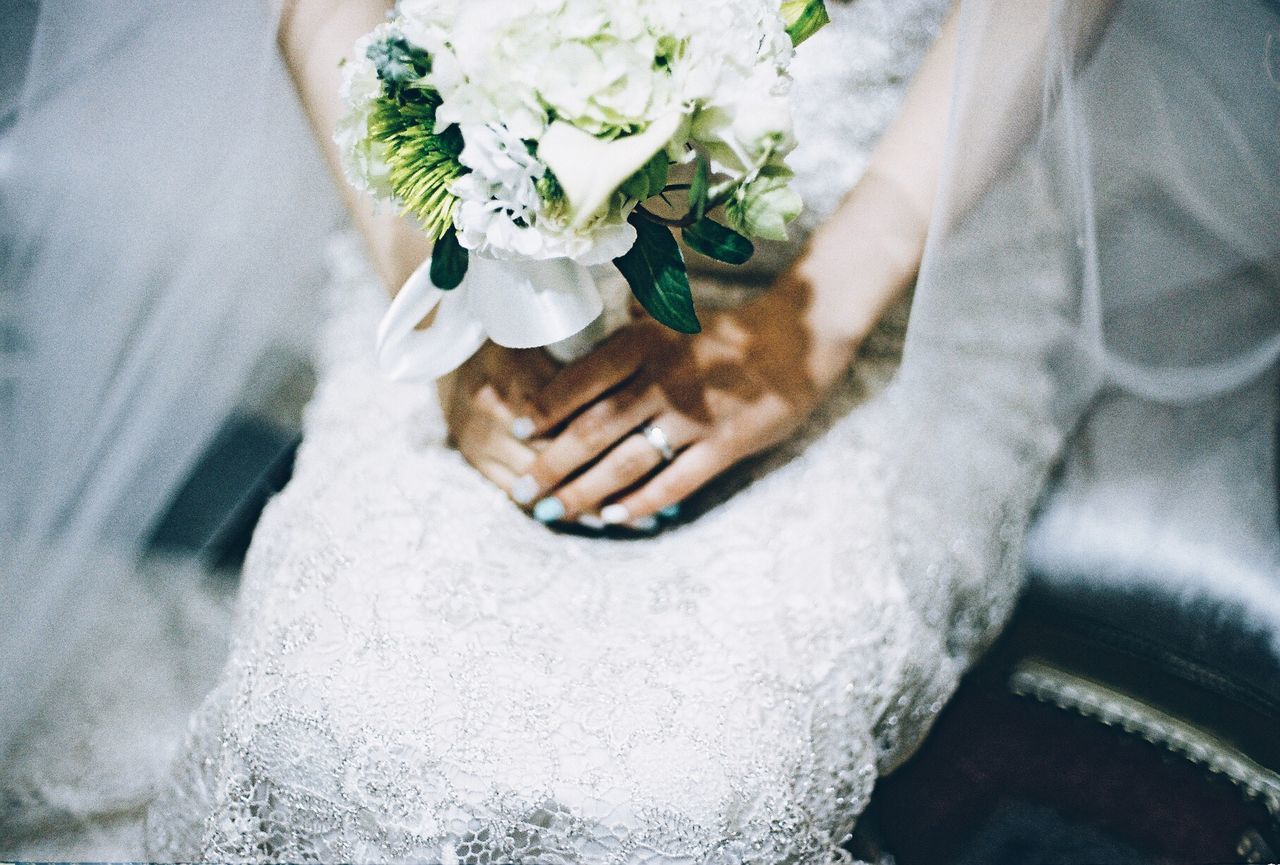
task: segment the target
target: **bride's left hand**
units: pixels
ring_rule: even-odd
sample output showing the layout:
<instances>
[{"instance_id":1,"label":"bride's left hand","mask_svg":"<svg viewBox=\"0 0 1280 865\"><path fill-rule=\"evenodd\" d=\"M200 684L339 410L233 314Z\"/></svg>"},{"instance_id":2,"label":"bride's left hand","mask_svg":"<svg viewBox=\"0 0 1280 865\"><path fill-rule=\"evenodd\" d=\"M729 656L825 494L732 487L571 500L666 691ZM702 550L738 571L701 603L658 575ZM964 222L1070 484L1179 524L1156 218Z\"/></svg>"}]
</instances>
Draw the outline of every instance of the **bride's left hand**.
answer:
<instances>
[{"instance_id":1,"label":"bride's left hand","mask_svg":"<svg viewBox=\"0 0 1280 865\"><path fill-rule=\"evenodd\" d=\"M590 515L609 523L651 528L655 514L677 504L734 464L784 440L796 430L851 361L854 344L827 345L815 337L792 293L772 291L742 309L703 314L703 331L693 337L674 333L646 316L614 335L587 357L562 369L527 406L534 437L554 431L548 445L514 486L515 498L533 506L534 515L545 522L567 521ZM675 455L669 462L641 430L657 427Z\"/></svg>"}]
</instances>

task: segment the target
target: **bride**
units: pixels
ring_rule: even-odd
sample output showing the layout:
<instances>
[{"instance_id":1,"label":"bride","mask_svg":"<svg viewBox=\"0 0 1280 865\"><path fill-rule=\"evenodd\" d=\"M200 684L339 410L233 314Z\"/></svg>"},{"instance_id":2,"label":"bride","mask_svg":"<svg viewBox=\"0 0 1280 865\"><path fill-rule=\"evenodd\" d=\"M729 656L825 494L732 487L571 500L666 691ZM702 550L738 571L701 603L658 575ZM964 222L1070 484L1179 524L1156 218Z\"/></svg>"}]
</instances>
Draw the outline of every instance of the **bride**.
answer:
<instances>
[{"instance_id":1,"label":"bride","mask_svg":"<svg viewBox=\"0 0 1280 865\"><path fill-rule=\"evenodd\" d=\"M951 338L922 350L944 358L923 391L875 402L892 366L892 326L869 338L879 318L916 276L939 171L955 41L941 1L833 3L831 28L806 45L798 60L796 165L817 232L749 274L764 294L739 274L704 274L699 292L722 310L706 315L704 333L683 339L645 321L629 327L580 363L559 370L540 352L487 348L435 392L383 380L368 349L388 284L398 284L425 251L402 226L353 202L372 254L369 264L351 243L340 247L320 378L292 482L264 512L245 569L231 654L218 685L197 713L171 778L148 816L150 855L159 859L490 862L801 862L837 856L878 777L910 754L975 653L990 639L1015 597L1018 536L1061 436L1045 382L1062 284L957 284L956 333L992 327L994 311L1022 310L1006 338ZM281 40L316 129L327 140L338 110L337 60L383 10L302 2L285 9ZM872 156L870 146L895 111L904 81L941 30L903 106ZM786 446L697 491L737 463L786 439ZM904 425L924 426L937 436L918 452L901 444L923 442Z\"/></svg>"},{"instance_id":2,"label":"bride","mask_svg":"<svg viewBox=\"0 0 1280 865\"><path fill-rule=\"evenodd\" d=\"M752 270L697 274L706 330L686 340L639 321L580 362L559 370L540 353L487 348L435 391L385 380L370 355L387 294L426 254L412 229L349 198L364 244L345 236L334 244L319 376L292 482L263 513L243 574L229 657L149 809L145 828L149 859L241 861L814 862L839 858L876 782L913 752L966 668L992 638L1016 599L1022 531L1067 432L1103 383L1140 389L1147 365L1172 359L1225 376L1236 358L1274 360L1266 328L1243 320L1218 352L1167 338L1191 331L1145 290L1213 287L1220 259L1231 273L1274 275L1275 239L1254 224L1276 198L1200 209L1236 189L1275 189L1264 63L1246 51L1223 51L1276 24L1274 12L1158 17L1159 0L1090 4L969 0L952 16L942 0L830 2L833 24L806 44L795 63L799 186L808 206L803 238L759 253ZM338 60L386 11L382 3L299 0L284 7L279 40L319 140L328 141L338 116ZM269 271L222 273L246 238L232 210L214 213L222 253L187 266L184 299L236 310L238 328L188 326L193 357L226 357L218 333L259 334L274 309L227 302L269 299ZM1142 260L1110 232L1153 187L1192 230L1141 233ZM1119 297L1132 339L1120 364L1101 340L1102 307ZM1145 152L1187 157L1135 164L1120 116L1147 135ZM158 40L146 50L198 58L205 41ZM313 218L314 202L262 188L264 199ZM214 307L158 305L174 329ZM1187 137L1208 105L1221 116L1221 134ZM1136 260L1147 262L1142 281L1100 283ZM1193 248L1210 250L1194 262L1145 247ZM914 282L901 368L902 296ZM153 309L145 269L135 274L143 310ZM141 153L155 113L137 110ZM1200 183L1206 153L1227 172ZM237 74L209 61L199 75ZM185 139L212 149L207 129ZM1163 105L1162 126L1142 112Z\"/></svg>"},{"instance_id":3,"label":"bride","mask_svg":"<svg viewBox=\"0 0 1280 865\"><path fill-rule=\"evenodd\" d=\"M1066 433L1115 363L1100 342L1099 281L1082 260L1112 265L1112 233L1089 234L1094 222L1132 212L1123 195L1092 204L1091 188L1140 191L1153 175L1134 174L1126 140L1082 139L1082 128L1105 128L1116 109L1109 78L1168 57L1168 43L1190 37L1194 57L1267 16L1171 22L1154 38L1145 4L971 4L964 56L956 63L957 23L936 0L831 4L834 21L797 59L797 174L811 210L808 241L777 249L749 276L703 273L699 292L718 307L695 337L677 337L641 320L577 363L558 370L540 353L487 348L435 392L383 380L368 345L386 293L424 253L397 222L357 212L370 260L348 244L336 252L333 314L293 481L265 511L246 565L231 654L147 820L151 856L174 859L495 862L813 862L839 858L877 779L909 755L1015 600L1023 528ZM315 1L286 8L280 38L315 128L327 140L337 112L336 60L382 10ZM1191 232L1260 261L1255 207ZM921 270L902 370L890 387L892 323L875 326ZM1155 320L1136 326L1150 352L1186 359ZM1261 124L1234 140L1254 154L1232 164L1268 166ZM1211 143L1172 139L1161 144L1194 163ZM1144 284L1106 283L1128 303L1144 309ZM950 159L943 165L948 105L955 92ZM1193 182L1175 193L1203 201ZM1200 212L1177 203L1156 214Z\"/></svg>"}]
</instances>

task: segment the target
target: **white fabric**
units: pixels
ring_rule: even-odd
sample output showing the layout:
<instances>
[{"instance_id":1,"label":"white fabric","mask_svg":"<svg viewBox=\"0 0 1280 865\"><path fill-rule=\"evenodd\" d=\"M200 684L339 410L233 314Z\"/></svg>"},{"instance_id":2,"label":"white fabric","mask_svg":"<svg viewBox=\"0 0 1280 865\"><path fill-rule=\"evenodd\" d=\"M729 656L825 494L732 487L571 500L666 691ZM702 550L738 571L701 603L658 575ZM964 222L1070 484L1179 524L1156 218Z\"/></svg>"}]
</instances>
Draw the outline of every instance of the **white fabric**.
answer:
<instances>
[{"instance_id":1,"label":"white fabric","mask_svg":"<svg viewBox=\"0 0 1280 865\"><path fill-rule=\"evenodd\" d=\"M29 716L15 745L6 753L0 777L0 850L9 861L121 861L141 859L144 846L141 817L155 793L155 784L174 759L191 710L216 682L218 668L226 657L234 583L210 581L204 569L182 560L153 561L140 571L131 557L117 558L103 555L89 560L90 573L113 588L76 621L74 632L51 634L48 642L59 650L59 663L37 713Z\"/></svg>"},{"instance_id":2,"label":"white fabric","mask_svg":"<svg viewBox=\"0 0 1280 865\"><path fill-rule=\"evenodd\" d=\"M379 287L347 252L351 273L337 285L340 307L294 480L263 517L246 571L233 653L220 685L201 709L173 779L149 818L151 858L481 861L594 862L651 861L818 861L829 857L866 801L875 778L917 742L976 647L1002 617L1014 595L1015 570L987 571L989 549L974 549L962 604L949 580L904 581L894 538L919 539L927 527L891 520L904 489L889 490L890 410L884 405L849 411L887 377L893 353L866 362L800 444L735 481L757 481L689 524L650 539L613 541L552 534L520 513L444 445L446 430L430 392L385 381L354 337L369 330L381 309ZM996 344L988 362L1022 372L1009 398L1025 414L983 458L1005 469L1006 482L1028 490L1021 447L1043 435L1047 406L1023 387L1029 365L1021 342L1000 361ZM993 513L975 498L959 524L992 534ZM946 544L958 515L940 525L926 490L915 505ZM992 538L1005 560L1016 563L1017 522ZM938 625L924 618L932 606L954 606Z\"/></svg>"},{"instance_id":3,"label":"white fabric","mask_svg":"<svg viewBox=\"0 0 1280 865\"><path fill-rule=\"evenodd\" d=\"M8 695L0 721L0 754L9 753L64 663L79 631L116 594L129 591L129 567L169 498L233 406L272 377L259 363L271 347L299 350L316 321L320 240L334 225L335 202L275 51L268 12L255 3L174 4L158 0L124 3L41 0L30 31L13 40L30 54L27 64L5 60L6 90L17 93L0 129L0 509L0 691Z\"/></svg>"},{"instance_id":4,"label":"white fabric","mask_svg":"<svg viewBox=\"0 0 1280 865\"><path fill-rule=\"evenodd\" d=\"M1192 404L1159 405L1122 393L1112 393L1095 403L1071 440L1051 493L1043 503L1027 540L1027 564L1038 580L1069 596L1091 590L1101 592L1123 590L1177 599L1194 621L1202 620L1204 608L1236 610L1249 628L1270 635L1274 653L1280 658L1280 523L1277 519L1277 431L1280 427L1280 370L1274 369L1251 384L1221 397Z\"/></svg>"},{"instance_id":5,"label":"white fabric","mask_svg":"<svg viewBox=\"0 0 1280 865\"><path fill-rule=\"evenodd\" d=\"M969 354L930 384L931 421L958 431L925 445L928 465L948 459L966 481L939 498L936 478L914 472L896 440L918 405L915 391L874 399L892 369L896 353L882 348L854 371L819 417L784 451L734 473L698 504L704 513L653 538L626 540L556 534L531 521L453 452L431 390L385 381L358 335L370 332L382 308L379 288L355 254L339 248L335 314L294 480L263 516L246 569L233 650L220 684L197 714L184 753L148 820L149 856L230 860L638 862L818 862L834 858L876 781L918 743L961 673L1015 599L1021 529L1058 442L1049 358L1070 286L1021 262L998 283L967 291L955 324ZM837 34L878 21L887 46L904 17L940 13L940 8L837 7ZM800 101L857 113L860 99L819 78L800 91ZM991 236L967 238L971 267L989 258ZM1033 250L1043 234L1036 222L1016 240ZM842 117L810 130L820 137L840 135Z\"/></svg>"},{"instance_id":6,"label":"white fabric","mask_svg":"<svg viewBox=\"0 0 1280 865\"><path fill-rule=\"evenodd\" d=\"M430 280L431 258L417 268L397 293L377 327L376 351L382 371L396 381L432 381L458 368L488 340L512 348L539 348L553 345L580 333L604 314L605 303L589 269L571 260L507 261L473 255L462 283L450 291L437 288ZM416 327L438 304L441 309L429 327L420 330Z\"/></svg>"},{"instance_id":7,"label":"white fabric","mask_svg":"<svg viewBox=\"0 0 1280 865\"><path fill-rule=\"evenodd\" d=\"M1187 616L1227 610L1265 635L1280 655L1280 522L1277 518L1277 442L1280 372L1275 361L1280 330L1280 163L1277 148L1280 107L1280 4L1270 3L1185 4L1162 16L1163 0L1126 4L1118 11L1075 95L1094 131L1091 164L1098 192L1096 229L1086 237L1103 297L1096 334L1108 344L1105 364L1111 385L1077 428L1028 542L1028 566L1046 583L1065 595L1106 588L1180 599Z\"/></svg>"}]
</instances>

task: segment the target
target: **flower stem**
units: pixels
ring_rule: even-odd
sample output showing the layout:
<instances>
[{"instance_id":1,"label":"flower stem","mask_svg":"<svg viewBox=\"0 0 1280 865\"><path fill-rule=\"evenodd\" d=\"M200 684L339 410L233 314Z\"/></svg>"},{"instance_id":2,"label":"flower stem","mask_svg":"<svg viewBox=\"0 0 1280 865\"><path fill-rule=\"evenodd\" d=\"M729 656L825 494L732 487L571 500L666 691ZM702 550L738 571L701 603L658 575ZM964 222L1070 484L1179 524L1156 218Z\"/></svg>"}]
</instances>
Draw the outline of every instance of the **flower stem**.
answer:
<instances>
[{"instance_id":1,"label":"flower stem","mask_svg":"<svg viewBox=\"0 0 1280 865\"><path fill-rule=\"evenodd\" d=\"M693 224L692 213L686 213L683 217L675 218L662 217L650 211L643 206L638 204L635 209L636 214L649 221L672 228L684 228Z\"/></svg>"},{"instance_id":2,"label":"flower stem","mask_svg":"<svg viewBox=\"0 0 1280 865\"><path fill-rule=\"evenodd\" d=\"M652 222L672 228L685 228L690 226L696 221L693 217L692 211L686 212L684 216L675 218L661 216L645 208L643 204L637 204L636 211L641 217ZM717 195L708 200L704 209L708 212L725 203L732 197L737 184L733 184L726 187ZM669 184L664 187L663 192L686 191L692 188L690 184L680 183L678 184Z\"/></svg>"}]
</instances>

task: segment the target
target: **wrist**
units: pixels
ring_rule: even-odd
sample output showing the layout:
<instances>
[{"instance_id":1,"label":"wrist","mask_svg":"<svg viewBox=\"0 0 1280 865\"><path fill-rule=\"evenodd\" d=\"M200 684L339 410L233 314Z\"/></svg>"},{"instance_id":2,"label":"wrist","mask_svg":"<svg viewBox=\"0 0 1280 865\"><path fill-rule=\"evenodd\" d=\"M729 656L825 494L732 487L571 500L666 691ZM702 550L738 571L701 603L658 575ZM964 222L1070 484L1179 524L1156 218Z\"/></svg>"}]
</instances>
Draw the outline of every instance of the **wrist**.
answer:
<instances>
[{"instance_id":1,"label":"wrist","mask_svg":"<svg viewBox=\"0 0 1280 865\"><path fill-rule=\"evenodd\" d=\"M751 349L754 361L764 368L777 366L772 375L776 380L789 380L801 391L808 392L813 402L821 398L841 377L852 363L861 344L861 337L825 327L806 305L805 295L780 279L778 284L755 301L738 311L734 317L745 324L745 330L753 342Z\"/></svg>"},{"instance_id":2,"label":"wrist","mask_svg":"<svg viewBox=\"0 0 1280 865\"><path fill-rule=\"evenodd\" d=\"M772 293L786 299L805 317L806 325L816 342L852 355L873 330L891 304L909 288L918 273L928 223L924 215L906 199L892 182L869 171L842 205L812 237L803 252L777 282Z\"/></svg>"}]
</instances>

